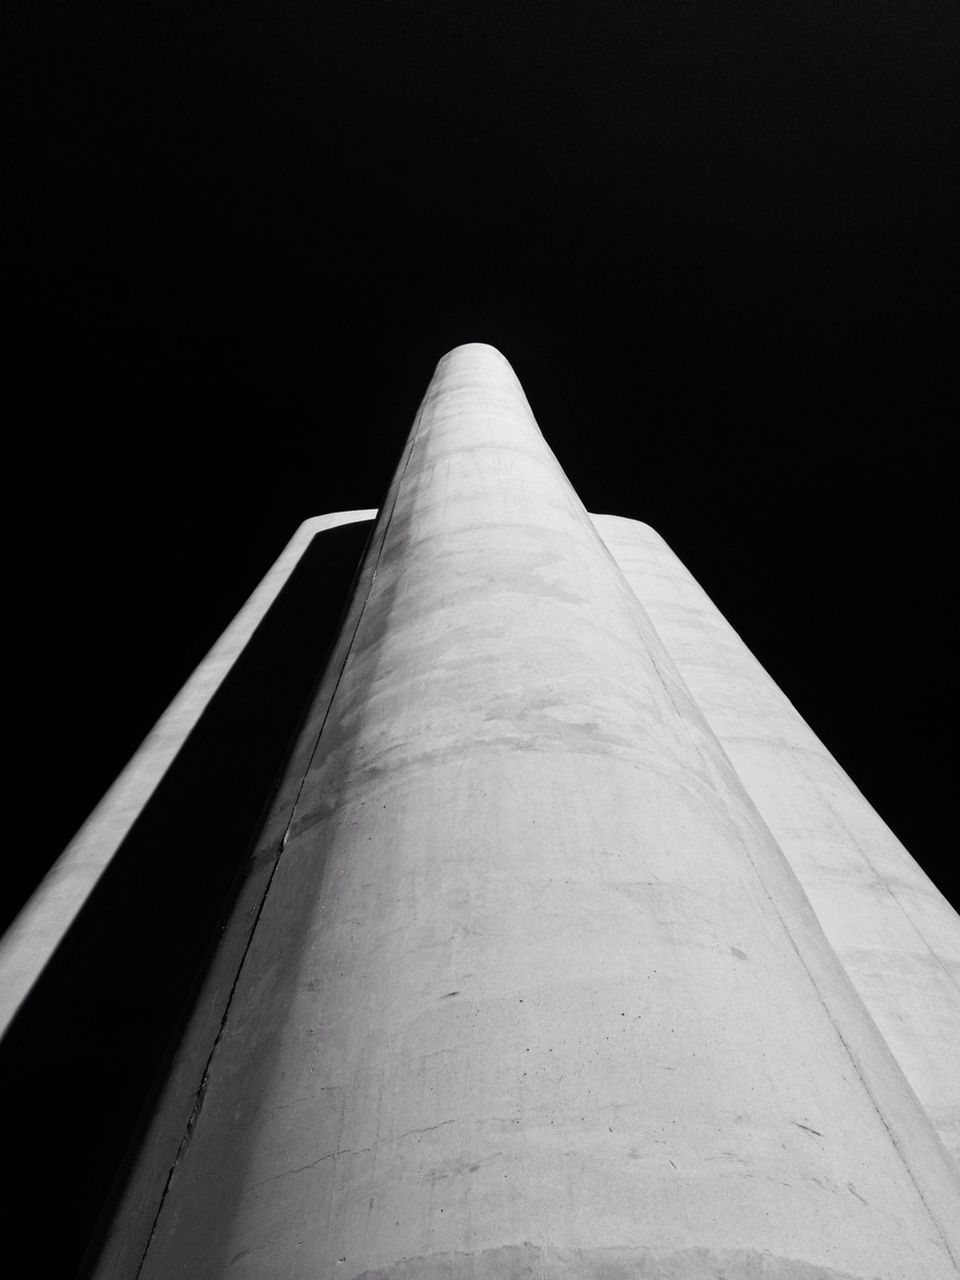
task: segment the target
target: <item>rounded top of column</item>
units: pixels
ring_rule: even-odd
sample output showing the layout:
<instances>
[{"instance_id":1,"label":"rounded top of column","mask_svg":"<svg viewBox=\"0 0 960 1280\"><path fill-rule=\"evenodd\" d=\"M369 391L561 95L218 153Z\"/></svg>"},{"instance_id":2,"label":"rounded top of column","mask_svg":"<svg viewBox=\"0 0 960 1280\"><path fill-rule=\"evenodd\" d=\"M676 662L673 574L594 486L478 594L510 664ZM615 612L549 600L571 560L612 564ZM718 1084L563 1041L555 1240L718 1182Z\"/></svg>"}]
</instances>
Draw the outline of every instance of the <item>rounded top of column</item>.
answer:
<instances>
[{"instance_id":1,"label":"rounded top of column","mask_svg":"<svg viewBox=\"0 0 960 1280\"><path fill-rule=\"evenodd\" d=\"M486 373L493 374L496 370L496 377L501 379L505 373L515 380L516 375L508 360L498 349L489 344L476 342L459 345L446 353L438 362L437 371L474 371L482 376Z\"/></svg>"},{"instance_id":2,"label":"rounded top of column","mask_svg":"<svg viewBox=\"0 0 960 1280\"><path fill-rule=\"evenodd\" d=\"M457 382L465 380L470 383L519 386L519 380L509 361L498 349L489 344L477 342L462 344L450 350L439 360L433 377L446 383L451 377Z\"/></svg>"},{"instance_id":3,"label":"rounded top of column","mask_svg":"<svg viewBox=\"0 0 960 1280\"><path fill-rule=\"evenodd\" d=\"M468 358L472 357L485 358L492 357L508 364L505 356L496 348L492 345L480 342L460 344L445 354L444 359L459 357Z\"/></svg>"}]
</instances>

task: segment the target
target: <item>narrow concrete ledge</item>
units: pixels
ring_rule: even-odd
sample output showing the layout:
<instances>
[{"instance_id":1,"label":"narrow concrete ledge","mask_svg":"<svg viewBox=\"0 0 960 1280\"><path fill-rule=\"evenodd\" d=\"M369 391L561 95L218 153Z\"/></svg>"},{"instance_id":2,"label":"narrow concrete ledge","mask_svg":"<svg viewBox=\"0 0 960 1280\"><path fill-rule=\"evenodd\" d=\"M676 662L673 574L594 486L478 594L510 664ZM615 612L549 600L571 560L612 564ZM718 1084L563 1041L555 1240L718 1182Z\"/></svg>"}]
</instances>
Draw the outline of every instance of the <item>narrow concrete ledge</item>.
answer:
<instances>
[{"instance_id":1,"label":"narrow concrete ledge","mask_svg":"<svg viewBox=\"0 0 960 1280\"><path fill-rule=\"evenodd\" d=\"M200 719L317 534L348 524L374 520L377 511L369 509L321 515L304 522L225 632L197 668L0 940L0 1033L2 1037Z\"/></svg>"}]
</instances>

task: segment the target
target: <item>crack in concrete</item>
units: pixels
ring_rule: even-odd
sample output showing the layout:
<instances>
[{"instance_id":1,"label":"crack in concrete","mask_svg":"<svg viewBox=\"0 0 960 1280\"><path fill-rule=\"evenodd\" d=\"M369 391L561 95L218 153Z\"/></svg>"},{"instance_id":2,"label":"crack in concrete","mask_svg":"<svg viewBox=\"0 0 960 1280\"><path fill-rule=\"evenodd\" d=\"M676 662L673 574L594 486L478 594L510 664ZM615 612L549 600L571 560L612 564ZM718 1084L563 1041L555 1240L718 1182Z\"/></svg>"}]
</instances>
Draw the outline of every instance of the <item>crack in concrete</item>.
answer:
<instances>
[{"instance_id":1,"label":"crack in concrete","mask_svg":"<svg viewBox=\"0 0 960 1280\"><path fill-rule=\"evenodd\" d=\"M304 1165L285 1170L260 1180L250 1185L251 1190L271 1182L290 1176L310 1170L327 1161L343 1155L356 1155L371 1151L371 1147L356 1149L341 1149L326 1154Z\"/></svg>"},{"instance_id":2,"label":"crack in concrete","mask_svg":"<svg viewBox=\"0 0 960 1280\"><path fill-rule=\"evenodd\" d=\"M519 1117L490 1116L471 1119L456 1117L428 1126L410 1129L390 1138L378 1140L366 1147L355 1149L339 1148L305 1164L269 1176L249 1185L251 1190L284 1177L290 1176L310 1170L329 1160L344 1156L354 1156L375 1151L382 1147L391 1145L411 1136L424 1134L455 1123L481 1124L494 1122L503 1123L519 1123Z\"/></svg>"}]
</instances>

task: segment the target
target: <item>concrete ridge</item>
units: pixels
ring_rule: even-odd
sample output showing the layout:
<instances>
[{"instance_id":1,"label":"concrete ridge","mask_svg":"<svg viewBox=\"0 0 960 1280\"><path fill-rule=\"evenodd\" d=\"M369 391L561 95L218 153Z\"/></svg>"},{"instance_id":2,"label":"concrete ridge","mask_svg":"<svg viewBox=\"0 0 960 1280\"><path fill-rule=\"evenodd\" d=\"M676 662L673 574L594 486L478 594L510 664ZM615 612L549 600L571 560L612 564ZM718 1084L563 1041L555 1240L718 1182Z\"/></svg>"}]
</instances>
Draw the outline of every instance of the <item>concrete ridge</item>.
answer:
<instances>
[{"instance_id":1,"label":"concrete ridge","mask_svg":"<svg viewBox=\"0 0 960 1280\"><path fill-rule=\"evenodd\" d=\"M317 534L343 525L374 520L375 508L316 515L304 521L231 623L197 667L48 873L0 940L0 1039L5 1033L23 1003L120 848L133 825L170 768L193 729Z\"/></svg>"}]
</instances>

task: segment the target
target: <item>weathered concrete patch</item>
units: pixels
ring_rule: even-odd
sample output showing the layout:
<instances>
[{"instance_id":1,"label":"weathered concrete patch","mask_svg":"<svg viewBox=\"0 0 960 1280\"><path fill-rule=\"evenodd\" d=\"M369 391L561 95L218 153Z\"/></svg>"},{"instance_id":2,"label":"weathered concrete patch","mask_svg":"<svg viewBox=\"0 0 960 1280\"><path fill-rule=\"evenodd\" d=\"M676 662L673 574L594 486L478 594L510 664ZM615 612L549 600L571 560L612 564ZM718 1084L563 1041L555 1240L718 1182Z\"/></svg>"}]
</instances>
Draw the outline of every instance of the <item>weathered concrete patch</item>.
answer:
<instances>
[{"instance_id":1,"label":"weathered concrete patch","mask_svg":"<svg viewBox=\"0 0 960 1280\"><path fill-rule=\"evenodd\" d=\"M715 1250L696 1248L669 1251L632 1248L559 1249L527 1243L473 1252L442 1253L406 1259L386 1268L363 1272L352 1280L881 1280L877 1276L858 1275L754 1250Z\"/></svg>"}]
</instances>

